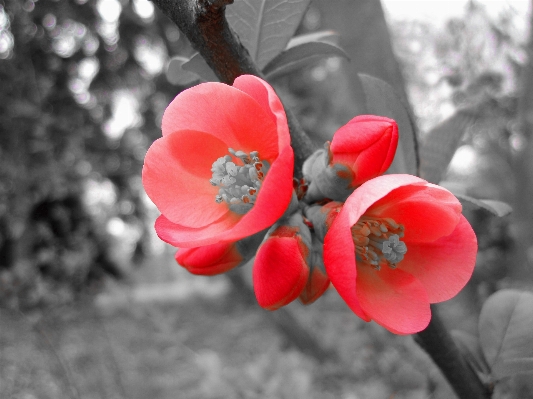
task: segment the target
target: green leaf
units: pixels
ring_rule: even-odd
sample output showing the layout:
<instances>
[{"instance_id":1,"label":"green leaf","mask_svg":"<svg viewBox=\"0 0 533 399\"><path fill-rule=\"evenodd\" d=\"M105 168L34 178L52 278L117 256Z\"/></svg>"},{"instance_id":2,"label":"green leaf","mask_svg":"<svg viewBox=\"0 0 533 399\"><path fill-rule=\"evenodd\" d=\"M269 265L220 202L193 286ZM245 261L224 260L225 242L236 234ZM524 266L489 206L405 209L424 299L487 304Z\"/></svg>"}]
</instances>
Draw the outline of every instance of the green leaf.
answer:
<instances>
[{"instance_id":1,"label":"green leaf","mask_svg":"<svg viewBox=\"0 0 533 399\"><path fill-rule=\"evenodd\" d=\"M480 314L479 325L480 344L495 380L521 373L533 372L533 293L514 290L502 290L492 295L485 303Z\"/></svg>"},{"instance_id":2,"label":"green leaf","mask_svg":"<svg viewBox=\"0 0 533 399\"><path fill-rule=\"evenodd\" d=\"M502 114L502 106L491 98L487 100L472 106L463 108L447 119L436 126L424 135L420 148L420 169L421 177L430 182L437 184L442 180L455 153L466 131L476 124L482 121L486 123L489 118L493 118Z\"/></svg>"},{"instance_id":3,"label":"green leaf","mask_svg":"<svg viewBox=\"0 0 533 399\"><path fill-rule=\"evenodd\" d=\"M507 215L512 212L512 207L505 202L487 199L476 199L465 195L459 194L454 194L460 201L463 206L463 210L472 210L481 209L486 211L490 213L495 216L502 217Z\"/></svg>"},{"instance_id":4,"label":"green leaf","mask_svg":"<svg viewBox=\"0 0 533 399\"><path fill-rule=\"evenodd\" d=\"M167 67L166 74L167 79L171 84L176 85L187 86L200 79L200 77L197 73L186 70L182 66L190 60L185 57L180 56L176 56L171 58L169 62Z\"/></svg>"},{"instance_id":5,"label":"green leaf","mask_svg":"<svg viewBox=\"0 0 533 399\"><path fill-rule=\"evenodd\" d=\"M201 57L199 53L196 53L186 62L182 65L182 69L196 74L201 80L206 81L211 81L218 82L219 80L212 70L208 65L205 60Z\"/></svg>"},{"instance_id":6,"label":"green leaf","mask_svg":"<svg viewBox=\"0 0 533 399\"><path fill-rule=\"evenodd\" d=\"M456 330L452 330L451 334L457 346L471 367L481 376L487 380L490 373L490 369L483 355L479 342L478 337L464 331Z\"/></svg>"},{"instance_id":7,"label":"green leaf","mask_svg":"<svg viewBox=\"0 0 533 399\"><path fill-rule=\"evenodd\" d=\"M239 0L226 7L226 17L230 25L237 34L241 42L246 48L261 71L273 58L283 51L299 25L311 0Z\"/></svg>"},{"instance_id":8,"label":"green leaf","mask_svg":"<svg viewBox=\"0 0 533 399\"><path fill-rule=\"evenodd\" d=\"M408 107L400 98L389 84L382 80L365 74L358 74L366 99L366 112L370 114L389 117L393 119L397 122L399 130L399 139L398 148L392 164L386 173L405 173L414 175L418 175L419 165L418 152L418 148L416 136L416 129Z\"/></svg>"},{"instance_id":9,"label":"green leaf","mask_svg":"<svg viewBox=\"0 0 533 399\"><path fill-rule=\"evenodd\" d=\"M286 74L309 65L312 63L324 58L336 56L348 59L348 55L339 47L330 43L320 42L308 42L289 48L281 53L265 66L263 71L267 78L275 78Z\"/></svg>"},{"instance_id":10,"label":"green leaf","mask_svg":"<svg viewBox=\"0 0 533 399\"><path fill-rule=\"evenodd\" d=\"M302 44L309 43L317 42L328 43L338 46L339 38L339 34L334 31L328 30L326 31L320 31L299 35L291 38L287 45L286 49L298 46Z\"/></svg>"}]
</instances>

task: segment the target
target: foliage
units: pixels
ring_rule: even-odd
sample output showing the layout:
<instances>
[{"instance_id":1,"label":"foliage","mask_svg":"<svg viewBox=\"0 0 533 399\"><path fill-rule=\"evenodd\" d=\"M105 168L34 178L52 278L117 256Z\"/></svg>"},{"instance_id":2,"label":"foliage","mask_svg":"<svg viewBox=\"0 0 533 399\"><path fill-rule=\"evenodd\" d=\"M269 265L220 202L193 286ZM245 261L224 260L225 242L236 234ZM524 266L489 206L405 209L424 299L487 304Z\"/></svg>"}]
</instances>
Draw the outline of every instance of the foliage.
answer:
<instances>
[{"instance_id":1,"label":"foliage","mask_svg":"<svg viewBox=\"0 0 533 399\"><path fill-rule=\"evenodd\" d=\"M91 281L100 280L103 275L123 276L131 268L130 261L150 249L145 237L147 204L144 199L139 176L143 158L148 145L158 133L161 114L168 101L180 89L169 86L162 72L169 52L186 54L189 48L177 29L159 15L149 3L140 1L122 2L107 0L51 1L25 1L5 0L0 3L0 25L3 44L0 63L0 130L7 133L0 136L0 281L3 300L14 306L33 306L40 303L66 301ZM58 234L54 225L60 223L69 231Z\"/></svg>"}]
</instances>

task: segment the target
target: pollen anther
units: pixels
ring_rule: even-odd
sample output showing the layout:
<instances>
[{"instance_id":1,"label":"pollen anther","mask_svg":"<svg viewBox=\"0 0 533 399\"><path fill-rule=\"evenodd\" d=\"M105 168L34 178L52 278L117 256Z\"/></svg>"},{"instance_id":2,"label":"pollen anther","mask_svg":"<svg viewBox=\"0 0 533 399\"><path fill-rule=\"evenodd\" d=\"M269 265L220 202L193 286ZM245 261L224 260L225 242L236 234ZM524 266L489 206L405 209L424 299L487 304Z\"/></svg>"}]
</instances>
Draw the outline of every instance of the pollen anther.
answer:
<instances>
[{"instance_id":1,"label":"pollen anther","mask_svg":"<svg viewBox=\"0 0 533 399\"><path fill-rule=\"evenodd\" d=\"M219 187L219 192L215 197L215 201L218 203L226 202L232 210L239 214L244 214L249 211L254 204L259 190L270 166L266 160L260 160L258 151L251 151L249 155L243 151L230 148L228 150L235 158L228 155L218 158L212 165L211 171L214 173L209 181L211 185ZM242 165L235 164L240 160Z\"/></svg>"},{"instance_id":2,"label":"pollen anther","mask_svg":"<svg viewBox=\"0 0 533 399\"><path fill-rule=\"evenodd\" d=\"M369 264L378 272L384 264L394 269L403 258L407 250L406 244L399 239L404 236L404 226L397 223L391 218L374 218L362 216L356 224L351 227L352 236L355 246L356 260Z\"/></svg>"}]
</instances>

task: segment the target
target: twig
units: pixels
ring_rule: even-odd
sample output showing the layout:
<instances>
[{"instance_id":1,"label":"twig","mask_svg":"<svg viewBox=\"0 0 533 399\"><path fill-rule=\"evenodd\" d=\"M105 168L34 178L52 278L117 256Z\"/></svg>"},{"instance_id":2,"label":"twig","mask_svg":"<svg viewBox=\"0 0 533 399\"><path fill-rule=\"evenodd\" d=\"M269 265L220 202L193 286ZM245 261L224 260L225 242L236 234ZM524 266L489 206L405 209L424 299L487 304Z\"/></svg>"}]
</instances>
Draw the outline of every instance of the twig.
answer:
<instances>
[{"instance_id":1,"label":"twig","mask_svg":"<svg viewBox=\"0 0 533 399\"><path fill-rule=\"evenodd\" d=\"M467 363L443 323L438 313L435 305L431 305L432 311L432 317L430 323L426 329L414 336L415 341L426 351L442 372L452 387L459 399L490 399L491 395L490 391L481 381L474 371Z\"/></svg>"}]
</instances>

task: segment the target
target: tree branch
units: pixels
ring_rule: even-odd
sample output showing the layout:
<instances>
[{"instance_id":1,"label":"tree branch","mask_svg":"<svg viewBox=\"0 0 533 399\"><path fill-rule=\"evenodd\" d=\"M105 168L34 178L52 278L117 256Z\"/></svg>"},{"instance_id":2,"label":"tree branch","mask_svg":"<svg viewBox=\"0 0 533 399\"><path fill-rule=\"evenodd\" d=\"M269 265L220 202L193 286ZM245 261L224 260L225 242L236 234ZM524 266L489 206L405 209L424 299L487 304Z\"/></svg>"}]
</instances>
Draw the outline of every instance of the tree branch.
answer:
<instances>
[{"instance_id":1,"label":"tree branch","mask_svg":"<svg viewBox=\"0 0 533 399\"><path fill-rule=\"evenodd\" d=\"M229 26L225 17L225 6L233 3L233 0L152 0L155 5L178 26L181 32L185 34L193 46L200 54L221 81L230 85L237 77L244 74L249 74L264 78L247 51L234 34ZM303 130L291 111L286 108L286 112L295 154L295 170L297 175L301 175L301 167L306 158L314 151L312 142Z\"/></svg>"},{"instance_id":2,"label":"tree branch","mask_svg":"<svg viewBox=\"0 0 533 399\"><path fill-rule=\"evenodd\" d=\"M491 395L490 391L481 381L474 371L467 363L447 330L438 313L435 305L431 305L432 313L432 317L430 323L426 329L414 336L415 341L425 350L442 372L460 399L490 399Z\"/></svg>"}]
</instances>

